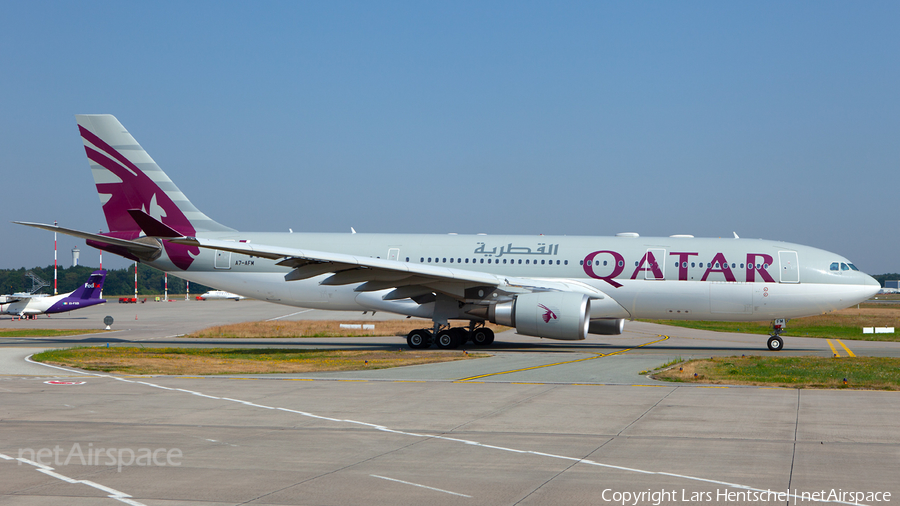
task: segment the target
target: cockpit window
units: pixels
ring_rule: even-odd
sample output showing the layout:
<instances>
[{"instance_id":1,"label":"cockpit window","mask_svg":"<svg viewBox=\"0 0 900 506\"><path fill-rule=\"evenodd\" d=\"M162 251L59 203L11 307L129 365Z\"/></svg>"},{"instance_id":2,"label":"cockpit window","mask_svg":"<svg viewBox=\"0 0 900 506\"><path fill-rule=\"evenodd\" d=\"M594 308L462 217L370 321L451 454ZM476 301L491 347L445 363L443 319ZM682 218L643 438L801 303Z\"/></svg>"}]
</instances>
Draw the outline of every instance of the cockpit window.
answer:
<instances>
[{"instance_id":1,"label":"cockpit window","mask_svg":"<svg viewBox=\"0 0 900 506\"><path fill-rule=\"evenodd\" d=\"M855 267L855 265L851 263L849 264L848 264L851 269L855 271L859 271L859 269Z\"/></svg>"},{"instance_id":2,"label":"cockpit window","mask_svg":"<svg viewBox=\"0 0 900 506\"><path fill-rule=\"evenodd\" d=\"M847 264L843 263L841 263L841 269L842 271L846 271L850 269L849 268Z\"/></svg>"},{"instance_id":3,"label":"cockpit window","mask_svg":"<svg viewBox=\"0 0 900 506\"><path fill-rule=\"evenodd\" d=\"M830 268L831 271L838 271L839 269L839 263L837 262L833 262L835 263L831 263Z\"/></svg>"}]
</instances>

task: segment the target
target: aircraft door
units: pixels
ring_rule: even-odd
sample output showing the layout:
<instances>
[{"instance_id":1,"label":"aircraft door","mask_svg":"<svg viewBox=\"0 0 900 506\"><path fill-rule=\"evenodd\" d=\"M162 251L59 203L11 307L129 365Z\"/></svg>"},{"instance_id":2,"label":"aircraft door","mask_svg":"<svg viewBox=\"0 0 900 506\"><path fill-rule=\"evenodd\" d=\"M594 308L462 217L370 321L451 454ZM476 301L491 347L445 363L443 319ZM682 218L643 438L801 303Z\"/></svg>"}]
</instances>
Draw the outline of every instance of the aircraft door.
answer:
<instances>
[{"instance_id":1,"label":"aircraft door","mask_svg":"<svg viewBox=\"0 0 900 506\"><path fill-rule=\"evenodd\" d=\"M779 251L780 275L780 283L800 283L799 270L798 253L795 251Z\"/></svg>"},{"instance_id":2,"label":"aircraft door","mask_svg":"<svg viewBox=\"0 0 900 506\"><path fill-rule=\"evenodd\" d=\"M646 260L643 267L647 270L644 271L645 279L650 280L665 280L666 249L648 249L646 255Z\"/></svg>"},{"instance_id":3,"label":"aircraft door","mask_svg":"<svg viewBox=\"0 0 900 506\"><path fill-rule=\"evenodd\" d=\"M398 261L399 259L399 252L400 252L399 248L389 248L388 255L388 259L394 261Z\"/></svg>"},{"instance_id":4,"label":"aircraft door","mask_svg":"<svg viewBox=\"0 0 900 506\"><path fill-rule=\"evenodd\" d=\"M231 269L231 252L215 250L215 265L214 265L216 269Z\"/></svg>"}]
</instances>

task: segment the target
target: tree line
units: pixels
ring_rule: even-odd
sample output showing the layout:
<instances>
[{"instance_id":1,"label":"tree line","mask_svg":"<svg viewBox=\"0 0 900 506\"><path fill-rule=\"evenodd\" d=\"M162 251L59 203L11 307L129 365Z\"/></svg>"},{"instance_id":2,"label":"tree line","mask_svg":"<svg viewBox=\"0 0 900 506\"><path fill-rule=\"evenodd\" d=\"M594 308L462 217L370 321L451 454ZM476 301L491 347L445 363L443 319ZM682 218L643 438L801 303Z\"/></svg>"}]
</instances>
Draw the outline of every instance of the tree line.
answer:
<instances>
[{"instance_id":1,"label":"tree line","mask_svg":"<svg viewBox=\"0 0 900 506\"><path fill-rule=\"evenodd\" d=\"M50 285L36 292L53 295L53 265L45 267L10 269L0 269L0 294L10 294L20 292L31 292L32 281L25 273L30 271ZM103 289L104 297L134 295L134 267L119 269L108 269ZM143 264L138 264L138 295L160 295L164 293L165 287L164 272ZM58 267L57 276L58 290L60 294L73 291L87 280L91 272L98 269L93 267L79 266L75 267ZM186 281L171 274L168 277L168 294L186 294ZM193 283L190 286L190 293L199 295L213 288Z\"/></svg>"},{"instance_id":2,"label":"tree line","mask_svg":"<svg viewBox=\"0 0 900 506\"><path fill-rule=\"evenodd\" d=\"M876 279L881 285L883 288L885 285L885 280L900 280L900 274L896 273L886 273L888 274L873 275L872 277Z\"/></svg>"}]
</instances>

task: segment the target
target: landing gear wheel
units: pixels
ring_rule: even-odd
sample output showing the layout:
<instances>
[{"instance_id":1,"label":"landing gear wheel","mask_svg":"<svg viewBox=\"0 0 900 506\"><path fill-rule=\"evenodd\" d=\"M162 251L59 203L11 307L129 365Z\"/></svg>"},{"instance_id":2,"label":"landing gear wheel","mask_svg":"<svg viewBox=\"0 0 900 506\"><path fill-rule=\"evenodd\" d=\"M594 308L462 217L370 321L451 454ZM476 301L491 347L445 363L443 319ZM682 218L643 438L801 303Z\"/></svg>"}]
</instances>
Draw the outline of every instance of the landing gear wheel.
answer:
<instances>
[{"instance_id":1,"label":"landing gear wheel","mask_svg":"<svg viewBox=\"0 0 900 506\"><path fill-rule=\"evenodd\" d=\"M442 349L454 349L460 346L460 338L458 332L454 329L448 329L440 332L436 339L437 346Z\"/></svg>"},{"instance_id":2,"label":"landing gear wheel","mask_svg":"<svg viewBox=\"0 0 900 506\"><path fill-rule=\"evenodd\" d=\"M771 336L768 340L767 344L769 350L774 351L778 351L782 350L783 346L783 339L777 336Z\"/></svg>"},{"instance_id":3,"label":"landing gear wheel","mask_svg":"<svg viewBox=\"0 0 900 506\"><path fill-rule=\"evenodd\" d=\"M470 333L465 328L458 327L450 330L457 333L459 340L459 345L465 345L469 341L470 337Z\"/></svg>"},{"instance_id":4,"label":"landing gear wheel","mask_svg":"<svg viewBox=\"0 0 900 506\"><path fill-rule=\"evenodd\" d=\"M473 333L472 331L472 341L475 345L482 346L487 346L493 343L494 339L494 333L491 329L484 327L476 329Z\"/></svg>"},{"instance_id":5,"label":"landing gear wheel","mask_svg":"<svg viewBox=\"0 0 900 506\"><path fill-rule=\"evenodd\" d=\"M432 336L431 332L425 329L417 329L410 332L407 336L407 340L408 346L412 349L423 349L431 346Z\"/></svg>"}]
</instances>

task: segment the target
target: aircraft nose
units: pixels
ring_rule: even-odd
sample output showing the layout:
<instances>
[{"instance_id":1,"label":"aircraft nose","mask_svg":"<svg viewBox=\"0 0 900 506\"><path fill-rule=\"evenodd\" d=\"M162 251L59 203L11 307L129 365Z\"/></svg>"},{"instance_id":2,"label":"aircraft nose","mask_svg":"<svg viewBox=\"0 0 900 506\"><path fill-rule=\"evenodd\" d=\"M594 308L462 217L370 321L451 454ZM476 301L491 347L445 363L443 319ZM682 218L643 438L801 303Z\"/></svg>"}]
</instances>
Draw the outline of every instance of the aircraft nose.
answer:
<instances>
[{"instance_id":1,"label":"aircraft nose","mask_svg":"<svg viewBox=\"0 0 900 506\"><path fill-rule=\"evenodd\" d=\"M882 289L881 284L875 279L871 276L864 274L863 286L867 287L869 290L868 297L874 296L876 294Z\"/></svg>"}]
</instances>

